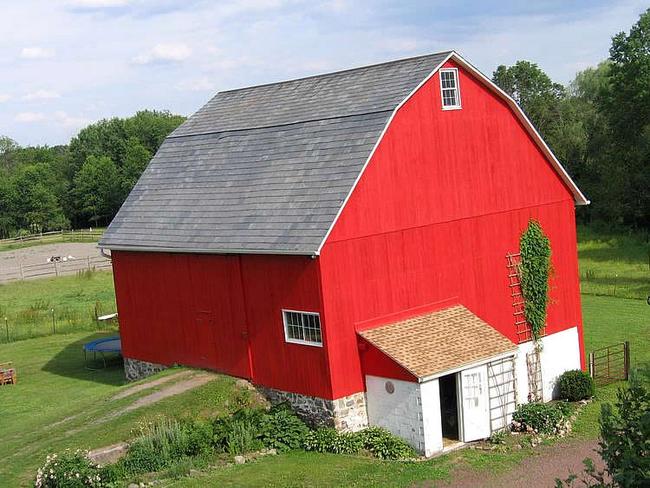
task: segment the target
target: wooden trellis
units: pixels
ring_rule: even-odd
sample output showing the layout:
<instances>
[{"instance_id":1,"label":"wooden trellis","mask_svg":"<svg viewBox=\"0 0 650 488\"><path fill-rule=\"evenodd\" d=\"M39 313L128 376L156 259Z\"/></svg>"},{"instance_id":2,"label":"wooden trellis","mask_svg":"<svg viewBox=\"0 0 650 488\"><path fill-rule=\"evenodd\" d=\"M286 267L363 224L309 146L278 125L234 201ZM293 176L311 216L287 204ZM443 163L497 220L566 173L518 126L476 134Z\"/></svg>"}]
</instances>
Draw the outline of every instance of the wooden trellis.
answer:
<instances>
[{"instance_id":1,"label":"wooden trellis","mask_svg":"<svg viewBox=\"0 0 650 488\"><path fill-rule=\"evenodd\" d=\"M510 253L506 255L510 294L511 292L513 310L514 322L518 339L518 343L522 343L527 342L533 339L532 329L525 316L524 305L525 304L523 294L521 287L521 253ZM544 328L540 333L540 337L544 335Z\"/></svg>"}]
</instances>

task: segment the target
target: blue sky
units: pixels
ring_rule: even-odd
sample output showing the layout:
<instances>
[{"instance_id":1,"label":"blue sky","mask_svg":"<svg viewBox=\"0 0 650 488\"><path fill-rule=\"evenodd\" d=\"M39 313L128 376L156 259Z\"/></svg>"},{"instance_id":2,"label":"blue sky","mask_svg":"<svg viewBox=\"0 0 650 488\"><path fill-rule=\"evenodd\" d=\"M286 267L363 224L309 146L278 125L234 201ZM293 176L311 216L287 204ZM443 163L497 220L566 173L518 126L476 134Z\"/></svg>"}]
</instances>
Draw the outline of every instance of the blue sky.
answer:
<instances>
[{"instance_id":1,"label":"blue sky","mask_svg":"<svg viewBox=\"0 0 650 488\"><path fill-rule=\"evenodd\" d=\"M648 4L637 0L611 1L497 1L463 0L454 1L274 0L217 1L195 0L3 0L0 23L0 132L24 144L65 144L80 128L101 118L130 115L143 108L165 109L185 115L191 114L219 90L280 80L454 48L489 76L497 65L524 59L536 62L556 81L568 83L577 72L607 57L611 36L622 30L628 30Z\"/></svg>"}]
</instances>

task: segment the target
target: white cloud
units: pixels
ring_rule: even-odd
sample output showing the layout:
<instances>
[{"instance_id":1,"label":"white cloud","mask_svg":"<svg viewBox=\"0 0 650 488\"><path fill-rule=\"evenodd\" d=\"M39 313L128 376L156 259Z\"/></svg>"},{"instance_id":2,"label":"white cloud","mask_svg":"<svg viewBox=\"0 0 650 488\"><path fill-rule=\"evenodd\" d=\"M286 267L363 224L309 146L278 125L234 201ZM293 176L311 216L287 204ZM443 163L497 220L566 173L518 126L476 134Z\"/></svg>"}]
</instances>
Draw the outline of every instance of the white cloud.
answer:
<instances>
[{"instance_id":1,"label":"white cloud","mask_svg":"<svg viewBox=\"0 0 650 488\"><path fill-rule=\"evenodd\" d=\"M7 94L4 94L0 93L0 103L3 103L9 101L11 98L11 96Z\"/></svg>"},{"instance_id":2,"label":"white cloud","mask_svg":"<svg viewBox=\"0 0 650 488\"><path fill-rule=\"evenodd\" d=\"M418 41L414 38L407 37L403 38L391 38L384 41L379 46L388 52L395 53L402 53L407 55L415 51L419 46Z\"/></svg>"},{"instance_id":3,"label":"white cloud","mask_svg":"<svg viewBox=\"0 0 650 488\"><path fill-rule=\"evenodd\" d=\"M183 91L195 91L199 92L204 91L215 91L215 85L209 78L205 77L200 78L181 80L176 86L177 89Z\"/></svg>"},{"instance_id":4,"label":"white cloud","mask_svg":"<svg viewBox=\"0 0 650 488\"><path fill-rule=\"evenodd\" d=\"M68 128L78 129L87 125L93 121L85 117L76 116L72 116L68 114L64 111L58 111L54 113L54 117L56 121L65 127Z\"/></svg>"},{"instance_id":5,"label":"white cloud","mask_svg":"<svg viewBox=\"0 0 650 488\"><path fill-rule=\"evenodd\" d=\"M23 47L20 53L20 57L24 59L46 59L54 57L54 51L51 49L35 46L31 47Z\"/></svg>"},{"instance_id":6,"label":"white cloud","mask_svg":"<svg viewBox=\"0 0 650 488\"><path fill-rule=\"evenodd\" d=\"M129 4L129 0L70 0L66 3L72 7L94 9L110 8L115 7L120 7L125 6Z\"/></svg>"},{"instance_id":7,"label":"white cloud","mask_svg":"<svg viewBox=\"0 0 650 488\"><path fill-rule=\"evenodd\" d=\"M32 100L41 100L56 99L62 97L57 92L49 90L43 90L41 89L27 94L22 97L25 100L31 101Z\"/></svg>"},{"instance_id":8,"label":"white cloud","mask_svg":"<svg viewBox=\"0 0 650 488\"><path fill-rule=\"evenodd\" d=\"M38 112L20 112L15 117L15 121L19 122L28 123L40 122L45 120L46 118L45 114Z\"/></svg>"},{"instance_id":9,"label":"white cloud","mask_svg":"<svg viewBox=\"0 0 650 488\"><path fill-rule=\"evenodd\" d=\"M147 64L159 62L178 62L183 61L190 57L192 51L185 43L161 43L155 45L152 49L145 53L136 56L133 60L136 64Z\"/></svg>"}]
</instances>

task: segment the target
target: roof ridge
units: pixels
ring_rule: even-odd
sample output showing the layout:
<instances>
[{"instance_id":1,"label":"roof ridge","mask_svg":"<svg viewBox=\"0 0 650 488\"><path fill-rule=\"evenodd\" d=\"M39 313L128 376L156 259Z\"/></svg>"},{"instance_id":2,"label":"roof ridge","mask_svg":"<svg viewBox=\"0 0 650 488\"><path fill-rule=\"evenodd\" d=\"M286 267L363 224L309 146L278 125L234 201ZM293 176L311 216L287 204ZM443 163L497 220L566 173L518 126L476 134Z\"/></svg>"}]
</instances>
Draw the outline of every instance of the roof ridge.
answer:
<instances>
[{"instance_id":1,"label":"roof ridge","mask_svg":"<svg viewBox=\"0 0 650 488\"><path fill-rule=\"evenodd\" d=\"M250 127L245 127L212 131L189 133L174 135L173 132L165 138L167 139L178 139L188 137L223 134L233 132L241 132L279 127L283 127L306 123L340 119L385 113L393 112L393 109L385 109L381 110L363 112L311 119L299 120L283 123Z\"/></svg>"},{"instance_id":2,"label":"roof ridge","mask_svg":"<svg viewBox=\"0 0 650 488\"><path fill-rule=\"evenodd\" d=\"M217 92L218 93L214 96L225 93L230 93L269 86L295 82L314 78L318 78L336 75L359 70L397 63L446 54L454 52L453 50L443 50L443 51L397 59L394 60L360 66L322 73L284 80L236 88Z\"/></svg>"}]
</instances>

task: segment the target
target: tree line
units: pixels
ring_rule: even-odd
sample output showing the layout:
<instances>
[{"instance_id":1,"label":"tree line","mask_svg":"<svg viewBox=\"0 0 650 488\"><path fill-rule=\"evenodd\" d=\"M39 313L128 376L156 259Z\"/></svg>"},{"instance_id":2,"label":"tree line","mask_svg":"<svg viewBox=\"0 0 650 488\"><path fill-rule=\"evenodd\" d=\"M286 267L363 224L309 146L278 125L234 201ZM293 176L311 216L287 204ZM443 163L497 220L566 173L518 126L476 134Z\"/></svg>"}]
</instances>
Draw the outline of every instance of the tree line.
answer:
<instances>
[{"instance_id":1,"label":"tree line","mask_svg":"<svg viewBox=\"0 0 650 488\"><path fill-rule=\"evenodd\" d=\"M599 221L607 224L650 229L650 8L627 33L622 32L613 37L608 59L593 67L580 72L568 86L555 83L535 64L528 61L519 61L511 66L500 66L493 72L493 81L516 100L577 184L592 202L591 206L578 210L578 218L585 222Z\"/></svg>"},{"instance_id":2,"label":"tree line","mask_svg":"<svg viewBox=\"0 0 650 488\"><path fill-rule=\"evenodd\" d=\"M592 202L591 206L579 209L578 218L586 222L600 222L646 229L650 228L650 8L627 33L622 32L613 37L609 57L597 66L580 72L567 87L555 82L534 63L522 60L511 66L500 66L493 72L493 81L516 100L578 185ZM9 138L0 136L0 237L42 231L108 225L151 158L167 135L186 119L181 116L159 111L141 111L130 117L103 120L83 128L67 145L53 146L21 147Z\"/></svg>"},{"instance_id":3,"label":"tree line","mask_svg":"<svg viewBox=\"0 0 650 488\"><path fill-rule=\"evenodd\" d=\"M53 146L22 147L7 137L0 137L0 236L5 237L52 230L108 225L144 169L167 135L186 119L181 116L159 111L142 111L129 118L114 118L100 121L83 128L67 145Z\"/></svg>"}]
</instances>

